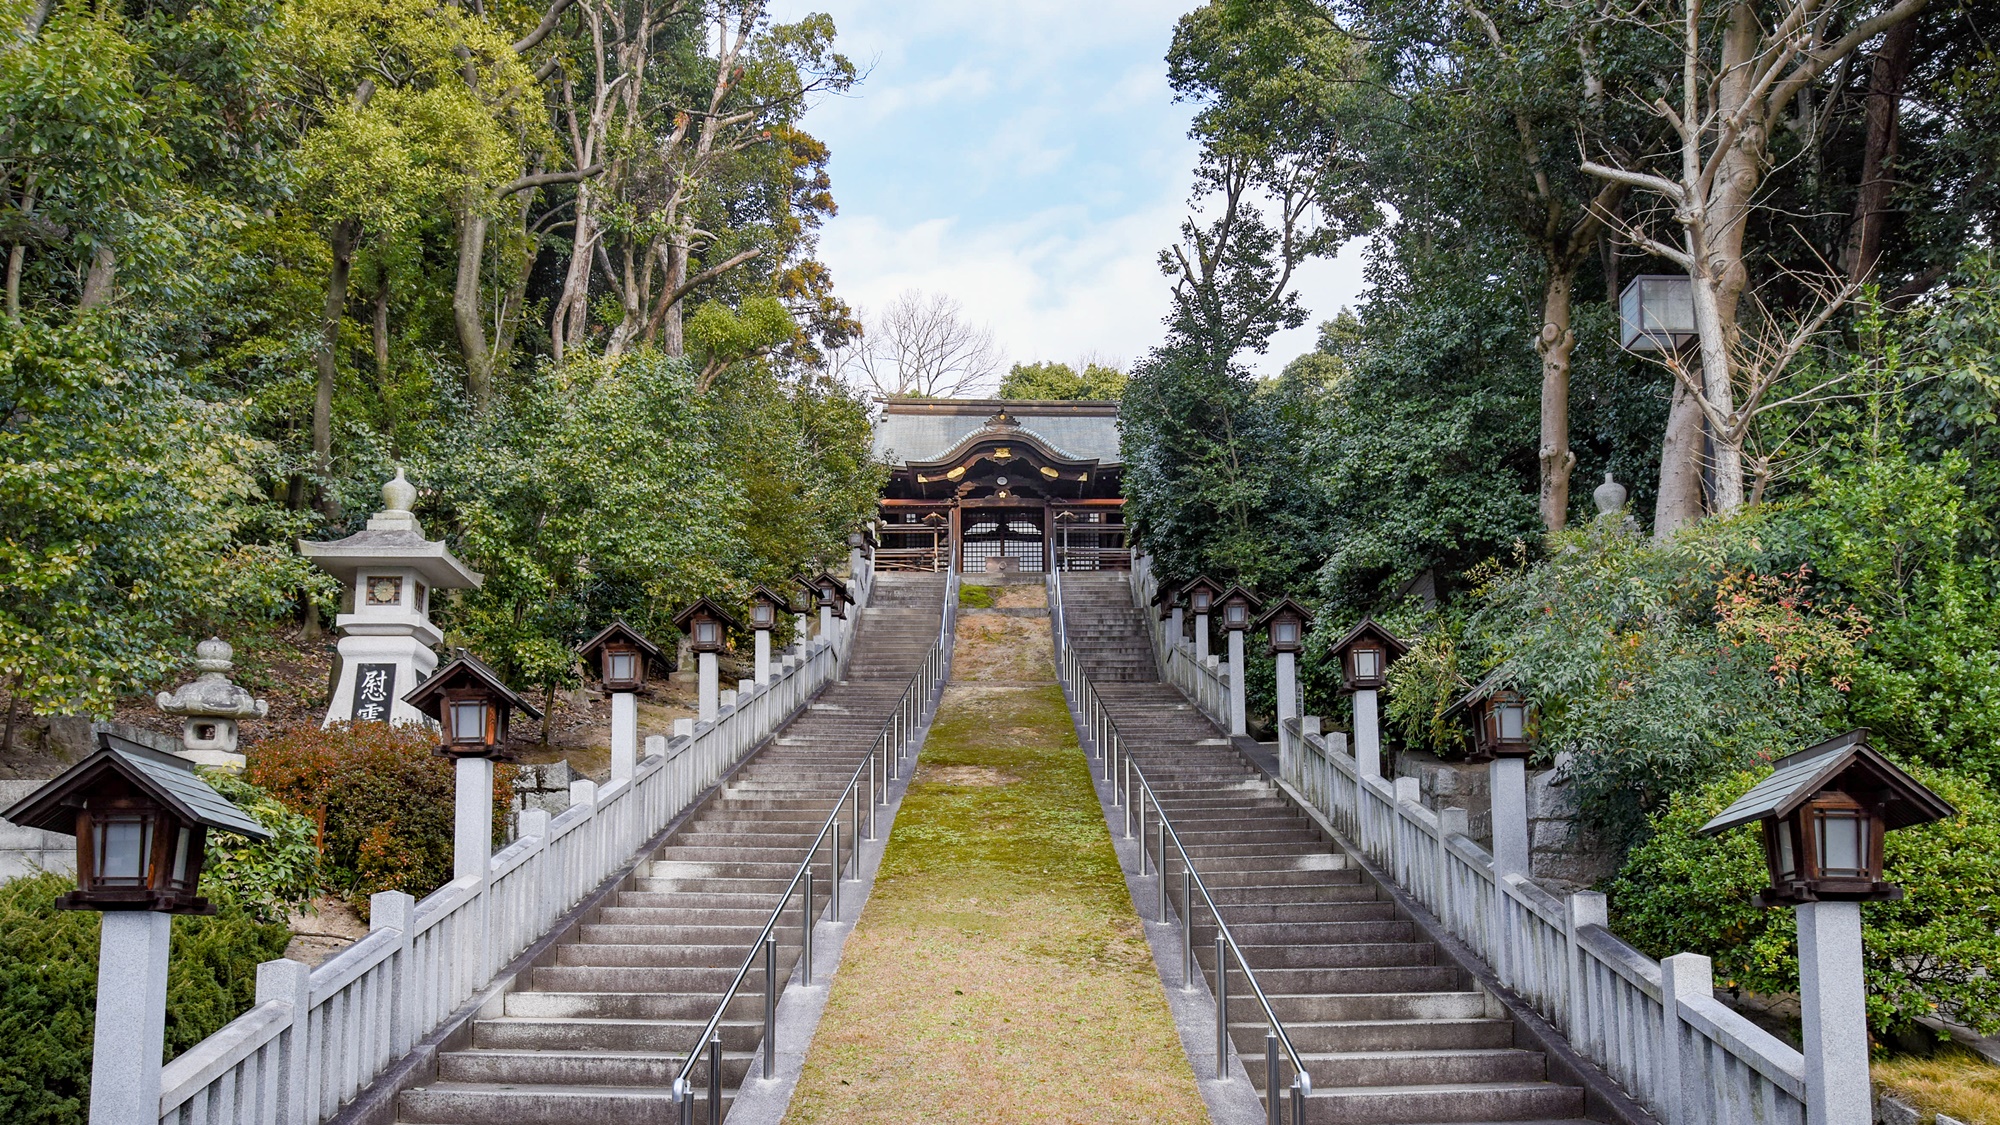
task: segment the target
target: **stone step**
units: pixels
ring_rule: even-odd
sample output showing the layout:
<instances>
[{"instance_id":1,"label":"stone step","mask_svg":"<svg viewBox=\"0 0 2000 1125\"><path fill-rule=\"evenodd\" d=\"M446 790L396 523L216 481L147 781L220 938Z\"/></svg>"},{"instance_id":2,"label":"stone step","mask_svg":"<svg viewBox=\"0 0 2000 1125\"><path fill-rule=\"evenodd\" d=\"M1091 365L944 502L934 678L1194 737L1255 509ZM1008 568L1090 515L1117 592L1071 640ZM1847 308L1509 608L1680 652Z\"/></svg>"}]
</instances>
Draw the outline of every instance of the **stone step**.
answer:
<instances>
[{"instance_id":1,"label":"stone step","mask_svg":"<svg viewBox=\"0 0 2000 1125\"><path fill-rule=\"evenodd\" d=\"M608 1087L437 1082L403 1092L398 1101L398 1120L401 1125L601 1125L606 1122L670 1121L673 1107L668 1087Z\"/></svg>"},{"instance_id":2,"label":"stone step","mask_svg":"<svg viewBox=\"0 0 2000 1125\"><path fill-rule=\"evenodd\" d=\"M1544 1082L1519 1081L1444 1085L1405 1085L1313 1090L1308 1116L1313 1122L1328 1125L1395 1125L1412 1122L1441 1125L1582 1118L1584 1110L1583 1090Z\"/></svg>"},{"instance_id":3,"label":"stone step","mask_svg":"<svg viewBox=\"0 0 2000 1125\"><path fill-rule=\"evenodd\" d=\"M506 1017L475 1021L473 1042L476 1049L528 1052L576 1052L595 1051L652 1052L656 1057L671 1055L685 1057L713 1011L712 1005L698 1017L678 1020L639 1019ZM757 1018L726 1021L718 1028L726 1051L751 1052L762 1042L763 1027L760 1008ZM489 1081L574 1082L581 1084L625 1084L629 1080L608 1076L589 1079L552 1077L485 1078Z\"/></svg>"}]
</instances>

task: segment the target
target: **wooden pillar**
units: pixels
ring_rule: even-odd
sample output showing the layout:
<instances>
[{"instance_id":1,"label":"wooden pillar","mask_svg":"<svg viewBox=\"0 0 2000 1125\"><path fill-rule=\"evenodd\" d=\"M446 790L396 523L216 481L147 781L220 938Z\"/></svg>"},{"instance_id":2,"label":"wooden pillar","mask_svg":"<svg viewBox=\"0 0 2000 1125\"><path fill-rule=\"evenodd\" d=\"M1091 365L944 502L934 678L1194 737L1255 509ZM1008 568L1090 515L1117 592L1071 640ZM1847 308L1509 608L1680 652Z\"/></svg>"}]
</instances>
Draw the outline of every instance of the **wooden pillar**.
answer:
<instances>
[{"instance_id":1,"label":"wooden pillar","mask_svg":"<svg viewBox=\"0 0 2000 1125\"><path fill-rule=\"evenodd\" d=\"M961 549L962 521L962 507L954 501L950 510L948 557L948 570L960 570L962 566Z\"/></svg>"},{"instance_id":2,"label":"wooden pillar","mask_svg":"<svg viewBox=\"0 0 2000 1125\"><path fill-rule=\"evenodd\" d=\"M1043 535L1043 570L1045 574L1053 571L1055 554L1053 542L1054 530L1051 517L1051 507L1045 498L1041 503L1041 523Z\"/></svg>"}]
</instances>

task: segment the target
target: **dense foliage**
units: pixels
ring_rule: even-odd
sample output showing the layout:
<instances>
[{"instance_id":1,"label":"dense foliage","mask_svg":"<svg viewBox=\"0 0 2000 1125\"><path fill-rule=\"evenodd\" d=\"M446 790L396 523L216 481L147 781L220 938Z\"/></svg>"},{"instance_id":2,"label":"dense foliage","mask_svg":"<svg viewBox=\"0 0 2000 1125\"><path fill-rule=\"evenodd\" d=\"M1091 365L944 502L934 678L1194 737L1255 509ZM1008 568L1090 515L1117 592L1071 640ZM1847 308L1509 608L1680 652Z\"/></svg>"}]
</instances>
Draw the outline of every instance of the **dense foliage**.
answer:
<instances>
[{"instance_id":1,"label":"dense foliage","mask_svg":"<svg viewBox=\"0 0 2000 1125\"><path fill-rule=\"evenodd\" d=\"M1086 361L1076 366L1059 362L1015 363L1001 382L998 395L1004 399L1075 400L1117 401L1122 397L1128 380L1126 374L1117 367L1094 361Z\"/></svg>"},{"instance_id":2,"label":"dense foliage","mask_svg":"<svg viewBox=\"0 0 2000 1125\"><path fill-rule=\"evenodd\" d=\"M0 67L0 246L7 309L0 321L0 686L12 727L18 712L106 714L117 696L166 678L197 632L243 633L291 617L314 629L335 610L331 583L302 564L291 543L357 531L397 462L423 490L425 526L490 581L440 615L451 635L529 686L552 690L574 679L565 651L618 612L655 627L690 593L734 593L834 557L875 491L863 403L816 372L822 354L859 330L814 254L818 226L833 210L825 147L797 126L806 108L856 80L823 14L780 23L760 0L559 0L488 8L332 0L148 5L19 0Z\"/></svg>"},{"instance_id":3,"label":"dense foliage","mask_svg":"<svg viewBox=\"0 0 2000 1125\"><path fill-rule=\"evenodd\" d=\"M56 910L55 900L75 887L73 879L46 873L0 883L0 1119L30 1125L79 1125L86 1120L96 991L100 915L96 912ZM169 967L165 1058L172 1058L234 1019L254 1002L256 964L282 956L291 936L285 926L261 922L233 905L222 905L213 917L178 916L173 919ZM205 874L204 893L212 888Z\"/></svg>"},{"instance_id":4,"label":"dense foliage","mask_svg":"<svg viewBox=\"0 0 2000 1125\"><path fill-rule=\"evenodd\" d=\"M424 731L365 722L351 727L340 724L325 730L303 729L259 745L250 756L246 777L311 822L322 884L345 897L366 917L370 894L397 889L420 899L452 879L455 776L452 762L437 754L435 738ZM494 798L495 837L501 837L511 804L513 768L495 769Z\"/></svg>"},{"instance_id":5,"label":"dense foliage","mask_svg":"<svg viewBox=\"0 0 2000 1125\"><path fill-rule=\"evenodd\" d=\"M1878 1034L1906 1027L1918 1017L1944 1018L1989 1033L2000 1029L2000 901L2000 879L1992 859L2000 845L2000 792L1972 778L1919 767L1918 779L1951 802L1958 813L1952 819L1891 834L1886 839L1885 876L1907 892L1903 901L1863 904L1869 1022ZM1795 920L1792 911L1760 909L1751 900L1769 881L1761 842L1755 829L1702 838L1695 831L1758 780L1754 773L1734 773L1678 794L1654 821L1650 839L1631 853L1621 874L1610 885L1614 927L1620 935L1657 957L1690 950L1713 957L1718 986L1768 994L1797 992L1798 974Z\"/></svg>"}]
</instances>

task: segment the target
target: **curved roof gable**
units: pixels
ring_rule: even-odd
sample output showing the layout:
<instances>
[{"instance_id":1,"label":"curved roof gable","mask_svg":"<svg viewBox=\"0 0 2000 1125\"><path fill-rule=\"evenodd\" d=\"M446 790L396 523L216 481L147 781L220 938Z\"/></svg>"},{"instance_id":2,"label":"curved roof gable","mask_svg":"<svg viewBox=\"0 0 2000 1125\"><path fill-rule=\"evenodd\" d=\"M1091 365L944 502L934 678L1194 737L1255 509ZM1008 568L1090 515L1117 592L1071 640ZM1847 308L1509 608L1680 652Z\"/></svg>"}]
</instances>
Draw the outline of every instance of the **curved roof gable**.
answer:
<instances>
[{"instance_id":1,"label":"curved roof gable","mask_svg":"<svg viewBox=\"0 0 2000 1125\"><path fill-rule=\"evenodd\" d=\"M873 453L876 459L897 467L936 464L959 458L982 441L1011 439L1031 442L1052 458L1081 465L1121 466L1117 402L1052 402L1032 400L911 399L887 401L875 431Z\"/></svg>"}]
</instances>

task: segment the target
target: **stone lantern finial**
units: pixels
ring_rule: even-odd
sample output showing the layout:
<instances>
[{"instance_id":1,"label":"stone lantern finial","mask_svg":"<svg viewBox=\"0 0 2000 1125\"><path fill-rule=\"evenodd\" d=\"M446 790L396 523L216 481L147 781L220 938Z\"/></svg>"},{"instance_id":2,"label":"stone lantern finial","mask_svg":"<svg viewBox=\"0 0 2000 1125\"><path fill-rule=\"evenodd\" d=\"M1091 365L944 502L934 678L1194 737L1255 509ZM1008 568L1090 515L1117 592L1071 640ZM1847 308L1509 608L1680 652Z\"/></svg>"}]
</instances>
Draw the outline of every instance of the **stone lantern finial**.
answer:
<instances>
[{"instance_id":1,"label":"stone lantern finial","mask_svg":"<svg viewBox=\"0 0 2000 1125\"><path fill-rule=\"evenodd\" d=\"M1593 491L1593 499L1600 515L1611 515L1624 508L1628 495L1628 490L1621 484L1616 482L1611 471L1607 469L1604 482Z\"/></svg>"},{"instance_id":2,"label":"stone lantern finial","mask_svg":"<svg viewBox=\"0 0 2000 1125\"><path fill-rule=\"evenodd\" d=\"M398 466L394 477L383 485L381 492L384 509L373 514L367 525L369 530L382 531L410 531L421 535L422 530L412 510L417 498L417 489L406 478L403 467Z\"/></svg>"},{"instance_id":3,"label":"stone lantern finial","mask_svg":"<svg viewBox=\"0 0 2000 1125\"><path fill-rule=\"evenodd\" d=\"M253 698L250 692L228 680L228 674L233 668L233 648L216 636L197 644L196 667L201 675L173 692L156 694L156 704L163 713L184 717L182 756L201 764L241 770L245 758L237 751L239 720L267 717L268 702Z\"/></svg>"}]
</instances>

